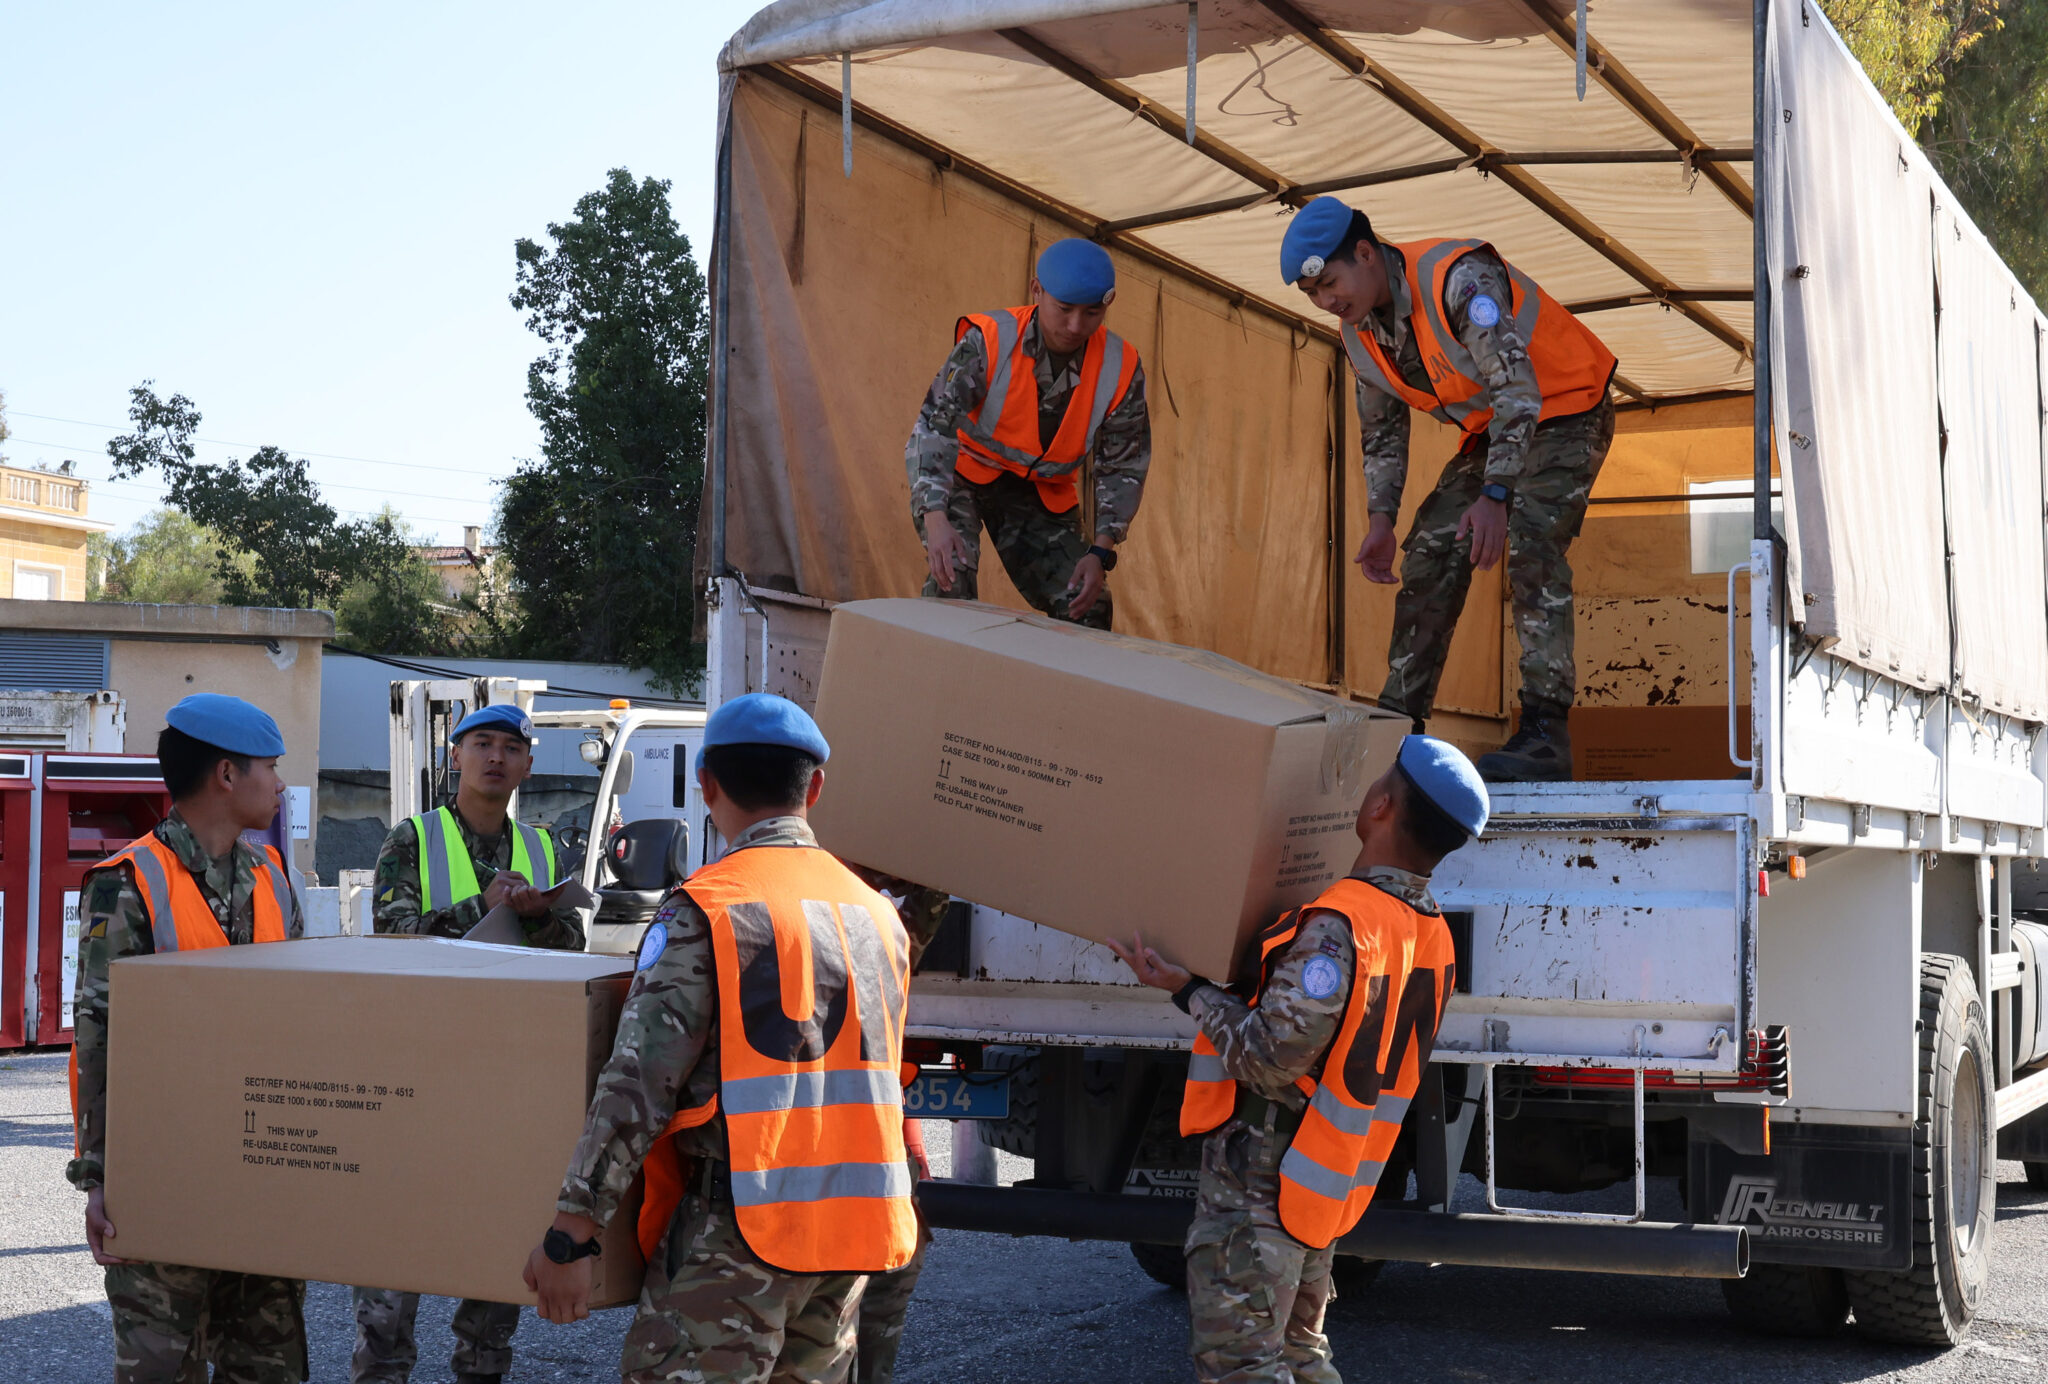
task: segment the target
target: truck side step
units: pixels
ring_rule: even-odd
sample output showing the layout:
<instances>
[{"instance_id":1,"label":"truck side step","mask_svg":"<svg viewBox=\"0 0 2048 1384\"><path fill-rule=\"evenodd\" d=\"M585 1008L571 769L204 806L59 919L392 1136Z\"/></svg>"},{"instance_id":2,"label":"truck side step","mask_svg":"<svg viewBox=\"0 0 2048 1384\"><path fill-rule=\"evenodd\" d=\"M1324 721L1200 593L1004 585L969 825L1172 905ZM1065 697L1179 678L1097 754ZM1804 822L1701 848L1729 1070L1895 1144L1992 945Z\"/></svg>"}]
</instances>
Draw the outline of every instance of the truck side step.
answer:
<instances>
[{"instance_id":1,"label":"truck side step","mask_svg":"<svg viewBox=\"0 0 2048 1384\"><path fill-rule=\"evenodd\" d=\"M1735 1279L1745 1275L1749 1261L1748 1237L1744 1227L1694 1224L1565 1222L1507 1215L1416 1212L1388 1207L1369 1210L1357 1228L1339 1242L1340 1252L1365 1259L1673 1277ZM1015 1235L1182 1245L1194 1210L1192 1200L1174 1197L1110 1195L1023 1187L989 1187L942 1180L920 1182L917 1196L929 1223L934 1227Z\"/></svg>"}]
</instances>

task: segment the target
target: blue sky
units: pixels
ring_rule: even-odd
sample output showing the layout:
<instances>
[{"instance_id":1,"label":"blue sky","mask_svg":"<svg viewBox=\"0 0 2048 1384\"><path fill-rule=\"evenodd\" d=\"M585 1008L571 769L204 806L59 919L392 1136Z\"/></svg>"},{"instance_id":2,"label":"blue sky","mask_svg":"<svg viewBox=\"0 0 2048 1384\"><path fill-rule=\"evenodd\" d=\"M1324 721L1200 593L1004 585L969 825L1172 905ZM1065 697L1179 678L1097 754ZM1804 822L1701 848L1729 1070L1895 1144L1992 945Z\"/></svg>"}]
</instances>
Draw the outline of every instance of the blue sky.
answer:
<instances>
[{"instance_id":1,"label":"blue sky","mask_svg":"<svg viewBox=\"0 0 2048 1384\"><path fill-rule=\"evenodd\" d=\"M204 457L221 460L272 442L307 458L331 505L371 513L389 500L431 541L458 543L464 523L489 524L499 478L539 448L523 397L525 368L539 347L509 303L516 237L540 238L615 166L673 181L673 208L701 261L709 237L717 49L759 5L755 0L677 0L667 4L8 5L0 58L0 386L13 436L0 450L15 465L72 459L93 482L91 513L125 529L160 503L161 483L110 482L104 443L126 424L127 390L145 380L190 397L203 413Z\"/></svg>"}]
</instances>

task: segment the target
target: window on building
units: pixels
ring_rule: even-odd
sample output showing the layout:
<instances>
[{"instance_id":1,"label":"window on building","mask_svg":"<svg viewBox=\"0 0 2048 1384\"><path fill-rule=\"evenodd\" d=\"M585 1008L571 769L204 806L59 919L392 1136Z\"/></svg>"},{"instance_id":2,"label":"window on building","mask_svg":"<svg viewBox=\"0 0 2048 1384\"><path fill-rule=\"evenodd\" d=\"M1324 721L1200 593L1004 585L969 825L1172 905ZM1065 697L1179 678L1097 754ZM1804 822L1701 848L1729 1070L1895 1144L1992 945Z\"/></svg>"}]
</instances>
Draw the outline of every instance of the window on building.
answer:
<instances>
[{"instance_id":1,"label":"window on building","mask_svg":"<svg viewBox=\"0 0 2048 1384\"><path fill-rule=\"evenodd\" d=\"M1748 559L1753 529L1752 480L1746 478L1737 480L1695 481L1686 485L1689 497L1728 495L1728 499L1692 499L1688 506L1690 521L1691 570L1695 574L1723 574ZM1782 497L1774 494L1770 505L1774 524L1782 529L1783 515Z\"/></svg>"},{"instance_id":2,"label":"window on building","mask_svg":"<svg viewBox=\"0 0 2048 1384\"><path fill-rule=\"evenodd\" d=\"M17 599L46 600L63 600L63 569L21 562L15 562L13 574L13 596Z\"/></svg>"}]
</instances>

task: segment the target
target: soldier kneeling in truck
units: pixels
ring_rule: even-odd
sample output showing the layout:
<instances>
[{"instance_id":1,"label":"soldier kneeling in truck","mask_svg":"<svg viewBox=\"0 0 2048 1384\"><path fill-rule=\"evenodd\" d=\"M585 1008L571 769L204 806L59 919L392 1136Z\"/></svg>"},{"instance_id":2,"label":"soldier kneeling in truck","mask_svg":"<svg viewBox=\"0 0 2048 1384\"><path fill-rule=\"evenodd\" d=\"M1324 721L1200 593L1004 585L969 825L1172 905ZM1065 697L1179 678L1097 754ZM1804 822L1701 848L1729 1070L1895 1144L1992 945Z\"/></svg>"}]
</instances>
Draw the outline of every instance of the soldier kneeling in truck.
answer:
<instances>
[{"instance_id":1,"label":"soldier kneeling in truck","mask_svg":"<svg viewBox=\"0 0 2048 1384\"><path fill-rule=\"evenodd\" d=\"M1422 1076L1453 980L1453 941L1428 888L1430 874L1441 859L1483 832L1489 798L1474 765L1445 741L1414 734L1404 740L1393 767L1368 789L1355 824L1362 848L1351 874L1262 932L1233 990L1166 962L1137 936L1129 948L1109 943L1143 983L1165 990L1199 1025L1180 1120L1183 1135L1206 1133L1196 1211L1186 1243L1192 1354L1199 1380L1339 1381L1322 1327L1332 1288L1333 1244L1364 1215Z\"/></svg>"}]
</instances>

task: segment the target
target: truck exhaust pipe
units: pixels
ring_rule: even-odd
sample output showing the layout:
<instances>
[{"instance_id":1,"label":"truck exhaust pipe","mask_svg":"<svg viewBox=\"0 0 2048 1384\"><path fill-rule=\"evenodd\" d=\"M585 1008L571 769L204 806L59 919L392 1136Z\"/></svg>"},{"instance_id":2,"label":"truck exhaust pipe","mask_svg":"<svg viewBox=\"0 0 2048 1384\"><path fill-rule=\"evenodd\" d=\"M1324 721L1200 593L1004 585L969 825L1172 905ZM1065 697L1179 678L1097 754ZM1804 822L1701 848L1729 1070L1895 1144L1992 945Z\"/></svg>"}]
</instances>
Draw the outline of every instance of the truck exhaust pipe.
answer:
<instances>
[{"instance_id":1,"label":"truck exhaust pipe","mask_svg":"<svg viewBox=\"0 0 2048 1384\"><path fill-rule=\"evenodd\" d=\"M1375 1207L1337 1244L1341 1252L1363 1258L1486 1267L1598 1272L1646 1276L1735 1279L1745 1275L1749 1262L1748 1236L1744 1227L1699 1224L1578 1222L1487 1214L1443 1214ZM918 1201L933 1227L1004 1234L1180 1245L1194 1213L1190 1198L1110 1195L1023 1187L988 1187L937 1179L918 1184Z\"/></svg>"}]
</instances>

